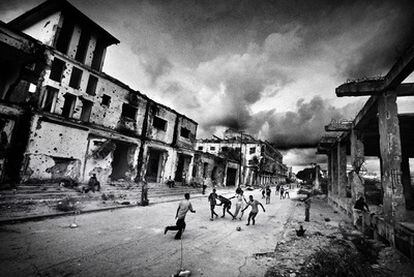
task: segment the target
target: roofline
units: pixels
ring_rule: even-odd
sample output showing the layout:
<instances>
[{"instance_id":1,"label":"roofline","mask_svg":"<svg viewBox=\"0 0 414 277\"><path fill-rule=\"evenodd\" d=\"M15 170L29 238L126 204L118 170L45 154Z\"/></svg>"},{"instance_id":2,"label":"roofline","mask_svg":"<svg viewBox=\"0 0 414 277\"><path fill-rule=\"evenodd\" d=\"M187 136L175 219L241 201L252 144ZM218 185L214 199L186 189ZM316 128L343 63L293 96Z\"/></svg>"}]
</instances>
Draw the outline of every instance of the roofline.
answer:
<instances>
[{"instance_id":1,"label":"roofline","mask_svg":"<svg viewBox=\"0 0 414 277\"><path fill-rule=\"evenodd\" d=\"M26 27L23 23L25 19L35 15L41 11L45 10L47 14L52 14L52 13L60 10L64 11L68 11L74 13L78 15L88 23L101 32L105 35L105 39L109 42L109 45L116 44L120 43L120 41L99 25L66 0L47 0L39 5L27 11L9 22L7 23L12 27L20 30Z\"/></svg>"}]
</instances>

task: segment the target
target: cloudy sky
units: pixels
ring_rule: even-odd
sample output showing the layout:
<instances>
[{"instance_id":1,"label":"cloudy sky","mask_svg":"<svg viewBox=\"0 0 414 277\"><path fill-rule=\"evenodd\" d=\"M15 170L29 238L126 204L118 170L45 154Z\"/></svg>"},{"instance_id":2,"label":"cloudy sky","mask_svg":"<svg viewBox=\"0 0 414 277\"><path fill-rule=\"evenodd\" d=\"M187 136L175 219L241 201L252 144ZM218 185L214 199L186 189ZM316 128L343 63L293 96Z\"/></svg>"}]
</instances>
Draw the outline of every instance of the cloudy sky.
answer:
<instances>
[{"instance_id":1,"label":"cloudy sky","mask_svg":"<svg viewBox=\"0 0 414 277\"><path fill-rule=\"evenodd\" d=\"M212 134L219 134L227 127L241 129L274 143L283 150L285 162L298 168L315 161L324 162L324 156L316 157L314 147L323 132L323 126L332 119L352 119L367 98L337 98L333 90L348 79L385 74L411 40L414 18L414 1L355 1L313 0L247 1L219 0L215 1L159 0L146 1L134 0L70 0L74 5L120 40L121 44L108 48L104 71L158 101L170 106L199 122L199 137L208 137ZM7 22L18 15L42 2L41 0L8 0L0 2L0 20Z\"/></svg>"}]
</instances>

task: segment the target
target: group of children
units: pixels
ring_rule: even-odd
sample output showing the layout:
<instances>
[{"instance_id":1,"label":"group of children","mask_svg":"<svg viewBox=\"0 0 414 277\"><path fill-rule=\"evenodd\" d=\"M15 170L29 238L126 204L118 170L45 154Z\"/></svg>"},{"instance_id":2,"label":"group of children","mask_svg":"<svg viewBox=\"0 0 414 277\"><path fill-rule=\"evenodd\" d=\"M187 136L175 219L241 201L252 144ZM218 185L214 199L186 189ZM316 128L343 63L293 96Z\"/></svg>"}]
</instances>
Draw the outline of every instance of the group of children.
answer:
<instances>
[{"instance_id":1,"label":"group of children","mask_svg":"<svg viewBox=\"0 0 414 277\"><path fill-rule=\"evenodd\" d=\"M224 218L226 212L232 217L232 221L237 219L241 220L244 214L244 211L251 205L251 211L248 217L247 224L245 225L250 225L250 221L252 221L252 224L255 225L255 219L258 213L258 206L261 206L265 213L265 209L262 204L258 201L254 199L252 195L249 196L249 201L246 200L244 196L244 192L241 188L237 188L235 195L229 198L217 194L215 189L209 194L208 201L210 204L211 217L210 220L214 221L214 215L217 219L218 215L215 211L215 206L223 206L223 215L220 217ZM233 215L231 211L231 206L232 204L231 199L236 198L236 207ZM219 201L221 203L216 203Z\"/></svg>"}]
</instances>

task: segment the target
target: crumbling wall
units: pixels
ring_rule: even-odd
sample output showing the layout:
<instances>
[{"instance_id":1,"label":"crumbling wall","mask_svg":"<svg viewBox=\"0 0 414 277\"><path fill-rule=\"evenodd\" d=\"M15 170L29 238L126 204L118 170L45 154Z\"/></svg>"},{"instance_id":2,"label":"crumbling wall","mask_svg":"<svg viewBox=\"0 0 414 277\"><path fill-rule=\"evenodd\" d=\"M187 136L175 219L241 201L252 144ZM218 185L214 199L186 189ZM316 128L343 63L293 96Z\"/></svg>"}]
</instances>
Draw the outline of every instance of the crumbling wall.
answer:
<instances>
[{"instance_id":1,"label":"crumbling wall","mask_svg":"<svg viewBox=\"0 0 414 277\"><path fill-rule=\"evenodd\" d=\"M153 148L161 151L166 153L163 154L165 159L160 166L162 166L161 171L160 182L165 182L169 177L170 175L173 180L175 177L175 173L177 158L177 153L176 149L175 149L170 146L154 141L146 141L144 147L144 154L143 152L144 162L143 167L146 172L148 164L149 152L149 148Z\"/></svg>"},{"instance_id":2,"label":"crumbling wall","mask_svg":"<svg viewBox=\"0 0 414 277\"><path fill-rule=\"evenodd\" d=\"M208 186L223 186L225 181L226 168L226 164L225 160L221 159L216 156L209 154L199 152L194 155L193 161L193 165L195 168L195 170L191 172L191 181L201 184L205 184ZM205 164L207 166L205 169Z\"/></svg>"},{"instance_id":3,"label":"crumbling wall","mask_svg":"<svg viewBox=\"0 0 414 277\"><path fill-rule=\"evenodd\" d=\"M163 142L169 144L173 143L174 130L177 114L170 110L162 106L154 104L151 108L149 113L148 124L148 128L147 137L150 139ZM155 116L167 121L165 130L159 129L153 126L154 122L154 118Z\"/></svg>"},{"instance_id":4,"label":"crumbling wall","mask_svg":"<svg viewBox=\"0 0 414 277\"><path fill-rule=\"evenodd\" d=\"M113 156L117 145L117 141L105 138L93 136L90 136L89 138L87 155L84 173L84 183L88 180L92 174L96 174L97 178L103 185L111 181L110 177L113 172L112 164L113 160ZM139 149L139 144L136 145L132 144L131 145L126 156L128 160L128 170L125 174L127 181L133 181L135 178L137 173L136 171L137 161Z\"/></svg>"},{"instance_id":5,"label":"crumbling wall","mask_svg":"<svg viewBox=\"0 0 414 277\"><path fill-rule=\"evenodd\" d=\"M68 93L77 97L75 107L72 118L80 121L83 105L82 99L92 101L93 105L90 117L89 122L109 128L116 129L120 127L125 128L137 135L141 134L146 105L147 100L137 93L131 90L119 85L111 80L94 73L85 68L78 65L64 57L56 53L49 53L49 60L56 58L65 62L65 68L63 72L61 81L59 82L50 79L50 66L45 72L45 79L42 85L44 87L49 86L59 90L54 113L61 116L65 100L65 94ZM132 122L127 122L128 120L123 120L121 116L123 104L131 104L137 110L135 119L130 120ZM73 88L69 86L71 76L74 66L83 71L79 89ZM99 79L98 80L94 96L86 93L88 82L91 74Z\"/></svg>"},{"instance_id":6,"label":"crumbling wall","mask_svg":"<svg viewBox=\"0 0 414 277\"><path fill-rule=\"evenodd\" d=\"M42 180L48 180L69 178L74 180L79 181L81 177L81 170L86 152L88 131L77 128L73 128L54 122L50 122L39 116L35 115L32 122L29 143L25 155L25 165L23 169L23 179L27 181L35 179Z\"/></svg>"},{"instance_id":7,"label":"crumbling wall","mask_svg":"<svg viewBox=\"0 0 414 277\"><path fill-rule=\"evenodd\" d=\"M179 116L178 120L178 124L177 128L178 132L177 137L177 146L180 147L188 149L194 149L195 144L196 140L197 124L194 122L188 119L181 116ZM183 136L182 132L182 128L189 131L189 133L188 137Z\"/></svg>"}]
</instances>

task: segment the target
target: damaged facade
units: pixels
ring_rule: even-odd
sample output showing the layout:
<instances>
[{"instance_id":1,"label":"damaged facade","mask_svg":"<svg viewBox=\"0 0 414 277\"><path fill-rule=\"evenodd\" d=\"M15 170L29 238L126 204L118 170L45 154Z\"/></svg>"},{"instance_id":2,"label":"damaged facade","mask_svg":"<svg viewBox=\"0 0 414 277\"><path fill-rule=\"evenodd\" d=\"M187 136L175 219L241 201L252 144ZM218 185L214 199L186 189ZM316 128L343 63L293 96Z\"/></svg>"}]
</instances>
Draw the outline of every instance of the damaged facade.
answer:
<instances>
[{"instance_id":1,"label":"damaged facade","mask_svg":"<svg viewBox=\"0 0 414 277\"><path fill-rule=\"evenodd\" d=\"M325 127L326 131L335 133L322 138L318 147L318 153L328 155L328 172L329 184L328 191L329 201L334 205L339 207L351 216L354 203L359 195L364 195L370 206L371 214L365 213L362 221L362 230L366 233L383 241L387 241L407 256L414 260L414 193L410 165L414 156L414 109L407 113L399 111L398 98L409 96L414 96L414 83L401 83L414 71L414 48L410 48L394 65L384 78L348 82L338 87L336 93L338 97L349 96L371 96L353 121L333 122ZM361 174L361 168L368 156L378 158L380 166L380 179L378 183L378 188L372 187ZM378 193L378 199L371 196ZM346 170L348 165L351 170Z\"/></svg>"},{"instance_id":2,"label":"damaged facade","mask_svg":"<svg viewBox=\"0 0 414 277\"><path fill-rule=\"evenodd\" d=\"M241 165L241 185L252 185L261 186L268 183L285 182L286 180L288 170L287 166L283 163L283 157L280 152L267 142L258 140L247 134L243 134L227 130L224 135L223 139L216 137L209 139L198 140L196 146L196 150L203 152L232 158L237 161L239 169ZM230 168L229 174L233 175L235 172L233 168Z\"/></svg>"},{"instance_id":3,"label":"damaged facade","mask_svg":"<svg viewBox=\"0 0 414 277\"><path fill-rule=\"evenodd\" d=\"M163 182L170 177L178 181L191 181L195 154L194 147L196 139L197 123L172 109L158 103L102 72L107 47L120 42L66 1L47 1L6 24L0 23L1 99L0 107L1 139L1 175L3 183L68 180L85 183L94 172L103 183L119 180L133 181L142 176L146 176L150 182Z\"/></svg>"}]
</instances>

